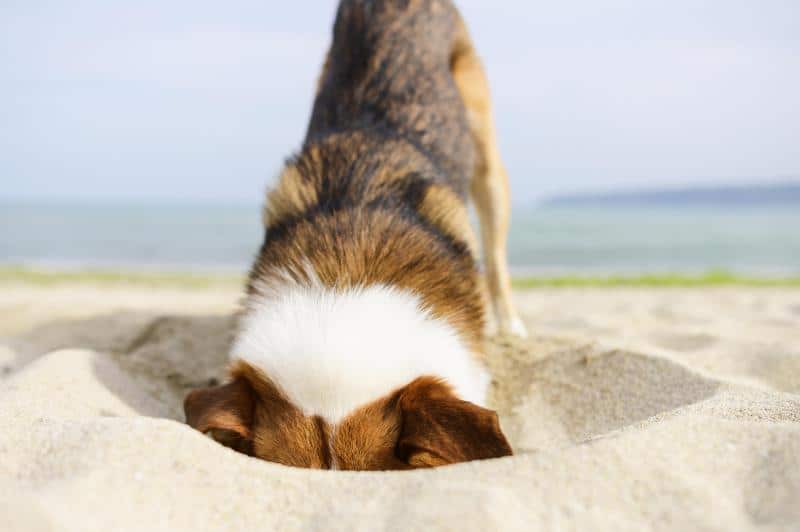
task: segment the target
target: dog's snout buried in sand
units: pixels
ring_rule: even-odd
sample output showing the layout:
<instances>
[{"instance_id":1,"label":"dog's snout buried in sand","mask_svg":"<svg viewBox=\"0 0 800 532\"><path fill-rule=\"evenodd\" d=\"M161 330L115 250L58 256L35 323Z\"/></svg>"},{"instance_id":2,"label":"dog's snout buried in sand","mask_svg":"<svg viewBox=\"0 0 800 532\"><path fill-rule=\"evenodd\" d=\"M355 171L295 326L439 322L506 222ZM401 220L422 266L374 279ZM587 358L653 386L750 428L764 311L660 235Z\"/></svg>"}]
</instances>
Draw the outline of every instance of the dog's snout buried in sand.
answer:
<instances>
[{"instance_id":1,"label":"dog's snout buried in sand","mask_svg":"<svg viewBox=\"0 0 800 532\"><path fill-rule=\"evenodd\" d=\"M483 361L485 306L491 306L499 332L523 337L526 331L512 304L505 243L509 217L509 186L497 148L487 80L460 15L450 0L342 0L336 17L332 41L319 81L309 127L301 151L287 163L264 206L265 239L249 276L243 310L230 356L229 381L220 386L192 391L184 402L187 423L232 448L269 461L309 468L360 470L410 469L512 455L495 412L484 407L490 378ZM479 273L476 241L468 221L467 200L473 200L480 222L485 278Z\"/></svg>"}]
</instances>

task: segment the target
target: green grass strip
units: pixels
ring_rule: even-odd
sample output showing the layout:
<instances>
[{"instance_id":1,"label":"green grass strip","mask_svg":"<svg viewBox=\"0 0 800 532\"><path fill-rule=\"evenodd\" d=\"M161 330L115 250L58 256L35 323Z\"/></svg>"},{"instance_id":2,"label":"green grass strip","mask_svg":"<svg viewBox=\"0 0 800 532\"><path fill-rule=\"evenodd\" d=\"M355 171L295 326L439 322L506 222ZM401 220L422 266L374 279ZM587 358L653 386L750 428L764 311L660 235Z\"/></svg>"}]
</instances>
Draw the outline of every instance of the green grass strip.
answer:
<instances>
[{"instance_id":1,"label":"green grass strip","mask_svg":"<svg viewBox=\"0 0 800 532\"><path fill-rule=\"evenodd\" d=\"M546 287L705 287L728 286L767 287L800 287L800 276L780 277L762 277L739 275L722 270L714 270L695 275L681 274L647 274L628 276L568 276L546 277L522 277L513 279L513 287L519 289Z\"/></svg>"},{"instance_id":2,"label":"green grass strip","mask_svg":"<svg viewBox=\"0 0 800 532\"><path fill-rule=\"evenodd\" d=\"M51 270L9 266L0 268L0 283L23 283L42 286L83 283L108 285L123 284L157 287L207 288L216 287L236 287L242 285L245 276L229 273L193 273L145 271L119 271L107 269L97 270ZM715 270L696 275L676 274L648 274L628 276L539 276L517 277L512 281L515 289L527 289L545 287L705 287L728 286L767 287L800 287L800 276L780 277L775 278L740 275L721 270Z\"/></svg>"},{"instance_id":3,"label":"green grass strip","mask_svg":"<svg viewBox=\"0 0 800 532\"><path fill-rule=\"evenodd\" d=\"M107 270L44 270L20 267L0 267L0 282L13 282L44 286L67 284L101 284L105 285L126 284L157 287L204 288L231 286L240 286L244 280L244 276L235 274L201 274L178 272L137 271L139 272Z\"/></svg>"}]
</instances>

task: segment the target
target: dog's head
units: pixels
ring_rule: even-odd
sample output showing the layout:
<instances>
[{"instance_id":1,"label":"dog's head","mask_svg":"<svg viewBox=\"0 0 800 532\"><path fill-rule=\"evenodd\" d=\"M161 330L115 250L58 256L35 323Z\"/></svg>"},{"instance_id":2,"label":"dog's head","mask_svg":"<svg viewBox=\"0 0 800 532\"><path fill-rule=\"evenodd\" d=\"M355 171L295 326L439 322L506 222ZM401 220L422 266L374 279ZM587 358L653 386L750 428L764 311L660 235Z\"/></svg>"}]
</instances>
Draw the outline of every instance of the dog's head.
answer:
<instances>
[{"instance_id":1,"label":"dog's head","mask_svg":"<svg viewBox=\"0 0 800 532\"><path fill-rule=\"evenodd\" d=\"M458 398L447 384L435 377L420 377L374 401L358 408L333 423L318 416L308 415L292 404L268 378L247 364L242 363L233 368L231 382L217 387L195 390L188 395L184 404L187 423L202 432L211 434L217 441L246 454L270 461L298 467L350 470L396 470L437 466L472 460L506 456L513 453L500 428L496 413Z\"/></svg>"}]
</instances>

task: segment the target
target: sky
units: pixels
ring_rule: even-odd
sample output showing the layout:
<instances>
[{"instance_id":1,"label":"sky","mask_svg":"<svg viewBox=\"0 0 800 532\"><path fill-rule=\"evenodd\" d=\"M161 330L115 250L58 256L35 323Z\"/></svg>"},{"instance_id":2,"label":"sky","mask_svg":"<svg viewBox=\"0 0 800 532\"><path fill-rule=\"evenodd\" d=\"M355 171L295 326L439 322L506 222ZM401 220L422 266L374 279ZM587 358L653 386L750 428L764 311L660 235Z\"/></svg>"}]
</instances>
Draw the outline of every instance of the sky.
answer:
<instances>
[{"instance_id":1,"label":"sky","mask_svg":"<svg viewBox=\"0 0 800 532\"><path fill-rule=\"evenodd\" d=\"M240 203L258 203L286 157L299 147L309 115L315 81L328 43L336 2L318 0L274 1L48 1L0 2L0 200L149 200ZM514 1L466 0L458 2L488 71L493 93L500 147L510 174L514 204L526 204L551 195L571 192L700 184L755 183L800 176L800 4L796 0Z\"/></svg>"}]
</instances>

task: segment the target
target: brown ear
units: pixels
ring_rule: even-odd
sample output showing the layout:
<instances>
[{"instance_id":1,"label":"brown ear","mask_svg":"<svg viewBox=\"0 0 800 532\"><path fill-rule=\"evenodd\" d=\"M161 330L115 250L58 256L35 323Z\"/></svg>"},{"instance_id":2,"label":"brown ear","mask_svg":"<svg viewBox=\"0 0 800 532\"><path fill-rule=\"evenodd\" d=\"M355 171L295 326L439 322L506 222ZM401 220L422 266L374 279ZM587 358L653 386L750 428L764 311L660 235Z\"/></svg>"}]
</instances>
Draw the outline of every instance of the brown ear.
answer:
<instances>
[{"instance_id":1,"label":"brown ear","mask_svg":"<svg viewBox=\"0 0 800 532\"><path fill-rule=\"evenodd\" d=\"M251 439L254 406L253 389L246 379L240 377L225 385L196 390L188 394L184 402L184 410L187 424L204 433L210 432L214 438L224 444L245 452L245 443Z\"/></svg>"},{"instance_id":2,"label":"brown ear","mask_svg":"<svg viewBox=\"0 0 800 532\"><path fill-rule=\"evenodd\" d=\"M500 428L496 412L457 398L446 384L436 379L423 377L406 386L400 397L400 406L402 418L402 428L396 451L399 458L413 467L431 467L472 460L509 456L512 450Z\"/></svg>"}]
</instances>

